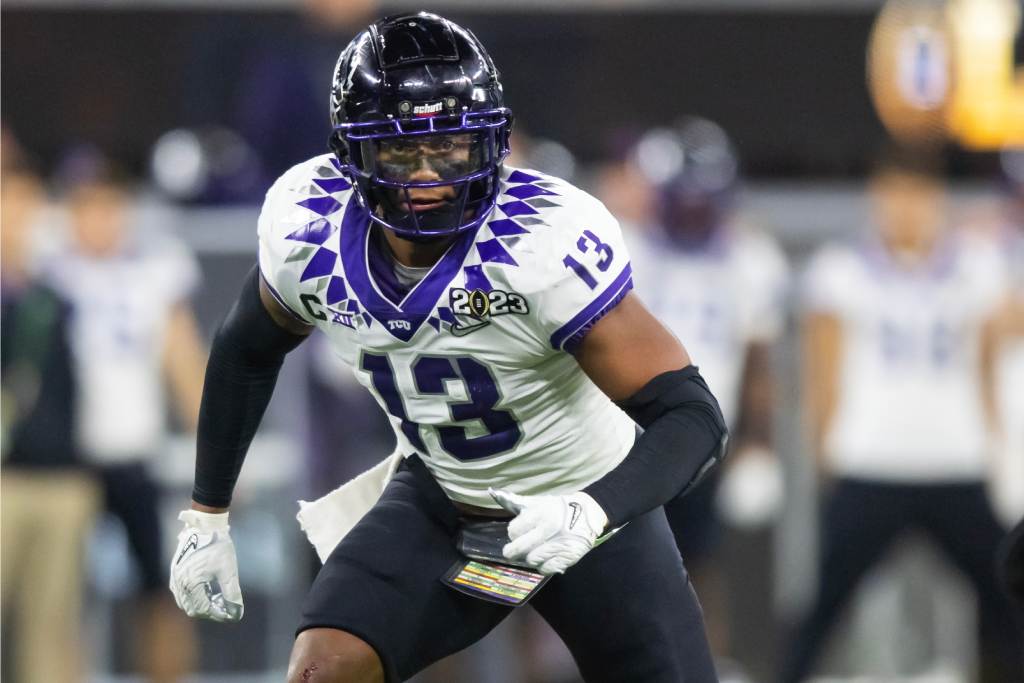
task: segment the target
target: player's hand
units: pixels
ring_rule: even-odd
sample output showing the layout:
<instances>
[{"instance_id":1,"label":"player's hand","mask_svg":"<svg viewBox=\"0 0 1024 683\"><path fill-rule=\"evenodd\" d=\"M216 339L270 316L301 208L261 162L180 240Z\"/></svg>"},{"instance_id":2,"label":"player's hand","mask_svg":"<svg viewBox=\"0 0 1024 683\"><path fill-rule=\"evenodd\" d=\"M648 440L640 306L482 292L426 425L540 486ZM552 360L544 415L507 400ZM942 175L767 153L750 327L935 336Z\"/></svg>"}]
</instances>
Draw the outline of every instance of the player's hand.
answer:
<instances>
[{"instance_id":1,"label":"player's hand","mask_svg":"<svg viewBox=\"0 0 1024 683\"><path fill-rule=\"evenodd\" d=\"M781 513L785 500L785 482L780 459L774 452L762 446L747 446L730 455L716 495L716 507L721 516L735 527L742 529L754 529L765 526L775 521Z\"/></svg>"},{"instance_id":2,"label":"player's hand","mask_svg":"<svg viewBox=\"0 0 1024 683\"><path fill-rule=\"evenodd\" d=\"M489 493L498 504L516 516L508 525L509 543L504 546L502 555L511 560L523 560L530 566L547 575L564 572L582 558L593 546L596 540L603 532L608 520L606 514L592 497L583 492L554 496L526 496L489 488Z\"/></svg>"},{"instance_id":3,"label":"player's hand","mask_svg":"<svg viewBox=\"0 0 1024 683\"><path fill-rule=\"evenodd\" d=\"M229 534L228 513L206 513L195 510L185 510L180 513L178 519L186 524L178 536L178 544L171 562L170 573L170 589L178 606L189 616L203 618L221 622L233 622L241 619L244 609L238 576L237 561L234 546Z\"/></svg>"},{"instance_id":4,"label":"player's hand","mask_svg":"<svg viewBox=\"0 0 1024 683\"><path fill-rule=\"evenodd\" d=\"M1008 529L1014 527L1024 516L1024 460L1019 452L1015 452L1004 438L992 437L990 445L990 459L991 465L988 480L988 493L994 511L998 520Z\"/></svg>"}]
</instances>

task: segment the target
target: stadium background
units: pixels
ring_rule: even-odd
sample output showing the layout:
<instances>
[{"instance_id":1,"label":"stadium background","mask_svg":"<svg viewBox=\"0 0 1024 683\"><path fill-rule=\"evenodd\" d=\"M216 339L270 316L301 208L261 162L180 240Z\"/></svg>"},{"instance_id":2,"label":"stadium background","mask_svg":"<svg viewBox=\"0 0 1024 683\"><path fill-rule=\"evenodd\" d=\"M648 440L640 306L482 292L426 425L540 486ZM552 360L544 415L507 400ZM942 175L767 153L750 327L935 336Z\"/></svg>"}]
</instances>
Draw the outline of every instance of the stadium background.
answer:
<instances>
[{"instance_id":1,"label":"stadium background","mask_svg":"<svg viewBox=\"0 0 1024 683\"><path fill-rule=\"evenodd\" d=\"M508 102L528 135L556 143L547 148L558 171L571 159L577 181L585 186L641 132L685 113L714 119L733 137L744 172L741 210L779 240L797 271L815 246L860 230L868 215L862 186L873 155L888 138L869 93L866 50L882 2L867 0L598 1L501 3L436 0L427 6L404 2L382 2L378 12L428 8L471 28L489 48L502 73ZM354 32L313 27L296 2L247 0L216 2L6 0L2 16L2 122L50 175L73 150L92 144L126 164L138 181L138 221L174 231L197 253L204 282L193 303L207 340L253 260L258 202L268 182L291 162L319 153L327 136L326 98L333 58ZM287 367L240 483L233 526L246 602L246 620L234 627L197 623L201 646L197 681L281 680L299 600L308 581L308 552L293 520L294 500L307 494L302 453L306 402L304 366L292 361ZM732 531L721 549L728 565L736 657L757 680L769 680L784 627L806 603L813 573L815 492L796 409L798 350L793 306L785 339L775 351L780 390L775 449L783 456L791 493L777 525L752 531ZM953 662L950 680L966 675L972 655L970 619L959 617L972 600L968 590L923 547L913 543L869 583L827 668L834 673L910 674L940 660ZM130 587L134 579L117 525L100 524L90 545L86 631L91 681L135 680L127 651L133 627ZM1002 201L999 157L995 149L977 151L951 143L947 148L955 211L964 215ZM192 463L188 436L178 433L155 462L163 483L167 544L173 544L175 513L188 497ZM494 666L491 681L514 680L508 666ZM484 655L504 662L512 655L498 643ZM1013 59L1022 63L1018 36Z\"/></svg>"}]
</instances>

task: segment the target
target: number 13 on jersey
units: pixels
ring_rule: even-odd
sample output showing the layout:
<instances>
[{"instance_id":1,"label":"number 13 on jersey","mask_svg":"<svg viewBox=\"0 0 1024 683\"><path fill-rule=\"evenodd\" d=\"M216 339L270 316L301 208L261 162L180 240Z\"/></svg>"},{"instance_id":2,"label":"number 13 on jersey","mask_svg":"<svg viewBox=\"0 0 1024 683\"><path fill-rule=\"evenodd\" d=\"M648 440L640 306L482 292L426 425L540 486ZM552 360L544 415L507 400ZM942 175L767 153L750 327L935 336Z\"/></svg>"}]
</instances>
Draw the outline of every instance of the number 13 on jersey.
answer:
<instances>
[{"instance_id":1,"label":"number 13 on jersey","mask_svg":"<svg viewBox=\"0 0 1024 683\"><path fill-rule=\"evenodd\" d=\"M452 424L435 427L440 444L447 453L460 460L474 460L504 453L514 449L523 434L511 411L494 409L502 397L491 371L487 366L474 359L466 357L451 358L425 355L417 357L412 364L412 372L417 392L423 396L448 397L446 381L453 380L463 382L469 401L447 401L452 423L476 421L483 424L489 433L470 438L465 427ZM421 425L410 419L399 391L391 361L387 355L364 352L359 366L370 374L373 387L380 395L388 412L400 420L402 431L416 449L425 455L430 454L420 434Z\"/></svg>"},{"instance_id":2,"label":"number 13 on jersey","mask_svg":"<svg viewBox=\"0 0 1024 683\"><path fill-rule=\"evenodd\" d=\"M599 258L594 266L601 272L607 271L613 261L614 253L610 245L602 241L590 229L583 231L576 244L577 249L580 254L588 254L593 250ZM596 288L598 282L589 269L572 255L568 254L563 259L563 264L570 269L591 289Z\"/></svg>"}]
</instances>

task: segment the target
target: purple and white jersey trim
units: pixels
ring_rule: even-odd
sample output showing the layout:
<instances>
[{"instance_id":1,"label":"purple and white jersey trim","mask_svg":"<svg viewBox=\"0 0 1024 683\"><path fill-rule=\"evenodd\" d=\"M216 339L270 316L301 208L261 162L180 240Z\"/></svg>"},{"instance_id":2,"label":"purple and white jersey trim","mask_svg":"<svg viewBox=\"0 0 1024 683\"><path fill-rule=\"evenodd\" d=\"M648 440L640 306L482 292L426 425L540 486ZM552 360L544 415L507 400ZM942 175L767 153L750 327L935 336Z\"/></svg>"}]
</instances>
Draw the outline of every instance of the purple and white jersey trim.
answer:
<instances>
[{"instance_id":1,"label":"purple and white jersey trim","mask_svg":"<svg viewBox=\"0 0 1024 683\"><path fill-rule=\"evenodd\" d=\"M592 302L575 316L567 323L552 334L550 340L552 347L573 353L589 330L619 303L633 287L632 272L631 264L627 263L623 270L609 286Z\"/></svg>"}]
</instances>

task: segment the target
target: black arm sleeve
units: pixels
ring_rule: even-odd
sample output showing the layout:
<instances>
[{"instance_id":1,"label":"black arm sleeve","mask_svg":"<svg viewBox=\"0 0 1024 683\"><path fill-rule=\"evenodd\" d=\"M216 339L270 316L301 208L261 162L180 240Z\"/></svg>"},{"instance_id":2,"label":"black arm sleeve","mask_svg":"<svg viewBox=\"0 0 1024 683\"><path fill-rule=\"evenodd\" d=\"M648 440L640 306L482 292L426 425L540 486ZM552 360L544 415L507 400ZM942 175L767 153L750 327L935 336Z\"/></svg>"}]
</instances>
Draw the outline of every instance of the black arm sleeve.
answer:
<instances>
[{"instance_id":1,"label":"black arm sleeve","mask_svg":"<svg viewBox=\"0 0 1024 683\"><path fill-rule=\"evenodd\" d=\"M205 376L198 425L195 483L192 496L195 502L214 507L227 507L247 451L269 402L285 355L307 337L287 331L274 322L260 299L258 267L254 267L247 277L240 295L215 335Z\"/></svg>"},{"instance_id":2,"label":"black arm sleeve","mask_svg":"<svg viewBox=\"0 0 1024 683\"><path fill-rule=\"evenodd\" d=\"M606 475L583 490L595 499L609 517L608 528L612 529L686 492L724 456L727 433L725 422L717 402L695 366L658 375L633 396L618 405L644 429L622 462Z\"/></svg>"}]
</instances>

